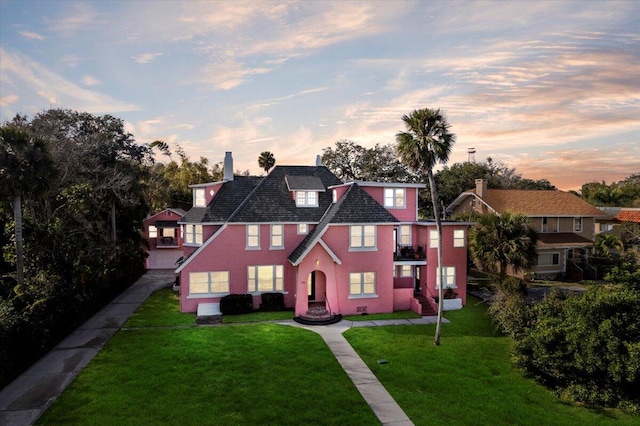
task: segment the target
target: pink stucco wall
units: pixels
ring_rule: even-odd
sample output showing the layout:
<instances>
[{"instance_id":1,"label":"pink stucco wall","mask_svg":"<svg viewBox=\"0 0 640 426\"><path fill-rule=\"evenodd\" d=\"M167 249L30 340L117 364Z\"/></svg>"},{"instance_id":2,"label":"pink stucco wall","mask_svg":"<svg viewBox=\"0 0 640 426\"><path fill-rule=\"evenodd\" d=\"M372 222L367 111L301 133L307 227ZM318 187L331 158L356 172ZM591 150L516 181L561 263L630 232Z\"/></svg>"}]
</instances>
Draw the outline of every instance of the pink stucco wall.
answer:
<instances>
[{"instance_id":1,"label":"pink stucco wall","mask_svg":"<svg viewBox=\"0 0 640 426\"><path fill-rule=\"evenodd\" d=\"M387 208L388 211L400 221L412 222L417 220L417 188L405 188L405 208ZM384 206L384 187L372 186L363 186L362 188L381 205Z\"/></svg>"}]
</instances>

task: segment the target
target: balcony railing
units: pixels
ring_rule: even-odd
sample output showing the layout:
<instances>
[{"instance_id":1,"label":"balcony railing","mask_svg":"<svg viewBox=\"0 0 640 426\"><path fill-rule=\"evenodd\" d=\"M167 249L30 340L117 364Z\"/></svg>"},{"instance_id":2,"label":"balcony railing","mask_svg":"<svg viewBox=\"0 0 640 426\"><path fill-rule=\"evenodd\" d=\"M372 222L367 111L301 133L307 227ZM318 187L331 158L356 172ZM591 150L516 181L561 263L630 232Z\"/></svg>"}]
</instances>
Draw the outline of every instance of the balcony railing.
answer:
<instances>
[{"instance_id":1,"label":"balcony railing","mask_svg":"<svg viewBox=\"0 0 640 426\"><path fill-rule=\"evenodd\" d=\"M178 242L176 238L172 237L158 237L156 243L156 247L161 248L168 248L179 247Z\"/></svg>"},{"instance_id":2,"label":"balcony railing","mask_svg":"<svg viewBox=\"0 0 640 426\"><path fill-rule=\"evenodd\" d=\"M403 260L422 260L426 259L426 252L424 246L399 246L394 254L394 260L402 261Z\"/></svg>"}]
</instances>

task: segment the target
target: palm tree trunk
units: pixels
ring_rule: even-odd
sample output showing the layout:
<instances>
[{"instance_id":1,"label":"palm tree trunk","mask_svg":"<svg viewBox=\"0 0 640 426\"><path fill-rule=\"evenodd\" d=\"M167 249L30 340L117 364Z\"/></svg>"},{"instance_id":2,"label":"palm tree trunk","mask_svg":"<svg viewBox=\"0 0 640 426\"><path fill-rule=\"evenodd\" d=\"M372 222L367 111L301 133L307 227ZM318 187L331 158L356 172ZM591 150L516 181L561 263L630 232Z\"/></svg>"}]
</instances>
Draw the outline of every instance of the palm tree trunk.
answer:
<instances>
[{"instance_id":1,"label":"palm tree trunk","mask_svg":"<svg viewBox=\"0 0 640 426\"><path fill-rule=\"evenodd\" d=\"M437 272L439 281L438 298L438 306L436 328L434 339L434 345L440 345L440 340L443 306L443 286L444 286L442 274L442 229L439 209L436 197L435 181L432 170L430 168L427 172L430 188L432 202L436 223L436 227L438 235L437 254L438 259L437 268Z\"/></svg>"},{"instance_id":2,"label":"palm tree trunk","mask_svg":"<svg viewBox=\"0 0 640 426\"><path fill-rule=\"evenodd\" d=\"M14 198L13 208L14 207L15 232L16 246L16 254L17 282L20 286L24 281L24 271L23 248L22 218L21 196L17 194Z\"/></svg>"}]
</instances>

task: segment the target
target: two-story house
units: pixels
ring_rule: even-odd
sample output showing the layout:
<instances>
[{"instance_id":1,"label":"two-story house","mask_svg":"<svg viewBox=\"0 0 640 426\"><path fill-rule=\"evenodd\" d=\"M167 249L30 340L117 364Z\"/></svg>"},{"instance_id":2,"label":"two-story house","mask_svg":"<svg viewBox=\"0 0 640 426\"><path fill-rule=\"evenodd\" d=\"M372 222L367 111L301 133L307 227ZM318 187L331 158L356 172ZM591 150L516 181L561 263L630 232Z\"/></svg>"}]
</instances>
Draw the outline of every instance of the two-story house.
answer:
<instances>
[{"instance_id":1,"label":"two-story house","mask_svg":"<svg viewBox=\"0 0 640 426\"><path fill-rule=\"evenodd\" d=\"M447 208L448 215L459 216L475 212L482 214L490 212L498 215L506 211L522 213L529 217L531 228L538 232L539 239L537 247L538 255L537 265L532 269L538 278L547 278L564 277L577 280L590 277L591 268L587 262L594 244L596 218L602 216L603 212L573 194L564 191L487 189L487 180L477 179L475 189L460 194Z\"/></svg>"},{"instance_id":2,"label":"two-story house","mask_svg":"<svg viewBox=\"0 0 640 426\"><path fill-rule=\"evenodd\" d=\"M262 293L277 292L284 294L285 307L294 308L296 316L306 316L311 305L321 305L334 314L382 313L411 309L421 313L425 304L433 305L432 296L438 293L435 223L417 221L418 190L425 185L419 184L360 182L343 182L317 161L315 166L277 166L265 177L233 176L232 153L226 153L223 181L193 185L194 206L179 222L184 228L185 261L176 269L180 279L181 312L196 312L202 304L217 304L223 296L233 293L253 294L255 308L260 306ZM466 302L467 223L445 223L443 235L443 286L455 289L460 305Z\"/></svg>"},{"instance_id":3,"label":"two-story house","mask_svg":"<svg viewBox=\"0 0 640 426\"><path fill-rule=\"evenodd\" d=\"M181 226L177 223L187 212L178 208L168 208L146 218L143 222L142 234L147 243L147 257L145 263L146 269L175 269L179 259L183 256L182 237Z\"/></svg>"}]
</instances>

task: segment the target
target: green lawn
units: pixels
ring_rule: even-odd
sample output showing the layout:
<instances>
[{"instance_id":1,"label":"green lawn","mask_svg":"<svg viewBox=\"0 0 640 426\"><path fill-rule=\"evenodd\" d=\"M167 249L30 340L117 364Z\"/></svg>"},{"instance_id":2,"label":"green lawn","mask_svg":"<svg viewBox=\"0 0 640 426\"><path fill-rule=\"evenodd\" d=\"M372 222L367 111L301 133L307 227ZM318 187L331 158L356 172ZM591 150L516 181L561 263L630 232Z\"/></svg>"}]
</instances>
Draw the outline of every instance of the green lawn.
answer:
<instances>
[{"instance_id":1,"label":"green lawn","mask_svg":"<svg viewBox=\"0 0 640 426\"><path fill-rule=\"evenodd\" d=\"M435 326L403 326L351 329L344 333L347 339L416 425L463 425L480 424L503 425L539 425L543 424L564 425L639 424L640 418L626 415L616 410L592 410L568 405L558 400L553 393L523 377L509 363L510 339L494 335L491 323L486 313L486 304L478 304L478 299L468 297L468 304L463 310L445 312L445 316L452 323L443 325L441 345L437 347L433 345ZM388 364L378 364L379 359L386 359Z\"/></svg>"},{"instance_id":2,"label":"green lawn","mask_svg":"<svg viewBox=\"0 0 640 426\"><path fill-rule=\"evenodd\" d=\"M235 324L231 326L193 327L194 314L179 314L176 295L169 291L160 291L152 296L114 337L53 405L40 420L40 424L103 425L173 424L188 425L301 425L374 425L378 421L319 336L307 330L270 323ZM396 326L350 329L345 335L416 425L445 424L517 424L528 425L551 424L638 424L638 417L627 416L613 410L591 410L562 404L550 392L522 377L508 364L510 339L494 336L483 305L471 298L464 310L445 312L452 324L443 325L442 346L432 346L434 326ZM388 364L378 365L379 358L389 360Z\"/></svg>"}]
</instances>

